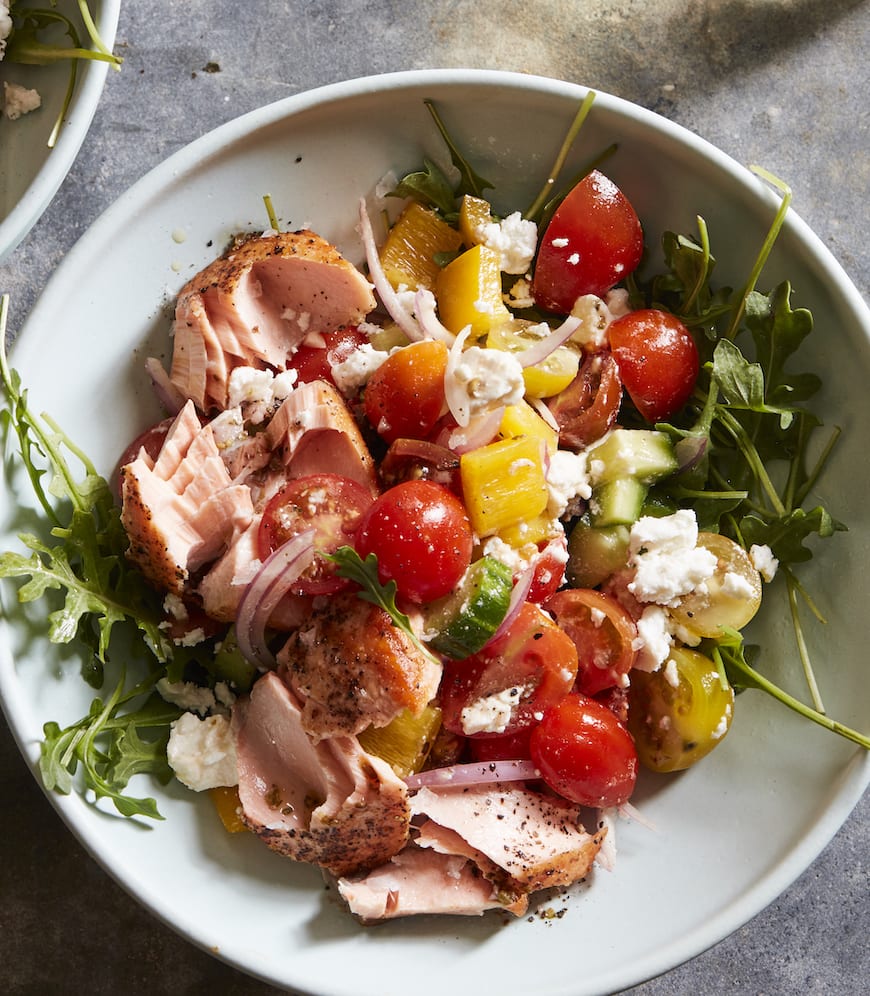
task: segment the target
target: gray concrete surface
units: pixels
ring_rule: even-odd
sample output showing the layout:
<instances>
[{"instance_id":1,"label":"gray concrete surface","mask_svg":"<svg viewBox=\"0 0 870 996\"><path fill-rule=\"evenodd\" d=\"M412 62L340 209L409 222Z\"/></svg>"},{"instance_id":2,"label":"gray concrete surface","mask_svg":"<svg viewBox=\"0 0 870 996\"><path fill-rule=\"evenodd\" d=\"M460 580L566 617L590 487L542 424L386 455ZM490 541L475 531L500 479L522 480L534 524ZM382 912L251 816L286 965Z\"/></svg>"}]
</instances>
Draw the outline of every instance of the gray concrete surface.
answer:
<instances>
[{"instance_id":1,"label":"gray concrete surface","mask_svg":"<svg viewBox=\"0 0 870 996\"><path fill-rule=\"evenodd\" d=\"M155 4L128 1L122 9L117 48L126 59L122 73L111 74L91 132L64 186L42 220L0 271L0 289L13 297L12 329L17 328L66 251L109 204L151 167L201 133L251 108L320 84L381 71L456 66L517 70L562 77L631 99L691 128L742 162L758 162L790 181L797 211L815 228L866 297L870 274L866 233L870 164L867 99L870 4L849 0L539 0L522 4L512 0L351 0L313 3L302 0L168 0ZM192 947L137 906L78 846L41 794L4 727L0 732L0 990L7 993L212 993L260 996L276 990L248 979ZM686 994L853 994L870 989L870 894L868 878L870 800L866 795L826 851L777 901L736 933L694 960L632 990L638 996ZM220 72L203 72L207 63L218 63Z\"/></svg>"}]
</instances>

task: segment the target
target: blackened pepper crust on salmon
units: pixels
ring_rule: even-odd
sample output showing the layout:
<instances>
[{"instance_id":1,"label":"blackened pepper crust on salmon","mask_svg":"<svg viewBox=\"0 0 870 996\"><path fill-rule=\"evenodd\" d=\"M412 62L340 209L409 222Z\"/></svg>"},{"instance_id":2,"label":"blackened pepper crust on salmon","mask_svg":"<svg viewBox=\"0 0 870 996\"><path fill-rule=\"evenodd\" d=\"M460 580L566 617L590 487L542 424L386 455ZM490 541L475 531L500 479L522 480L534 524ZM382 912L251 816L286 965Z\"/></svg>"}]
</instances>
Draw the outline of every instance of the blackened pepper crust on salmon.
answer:
<instances>
[{"instance_id":1,"label":"blackened pepper crust on salmon","mask_svg":"<svg viewBox=\"0 0 870 996\"><path fill-rule=\"evenodd\" d=\"M386 762L365 752L355 737L338 737L316 742L303 730L301 702L275 672L269 672L256 682L249 696L237 701L231 721L237 751L240 801L244 823L274 851L292 859L317 864L337 876L360 874L386 862L406 845L410 830L410 811L407 788Z\"/></svg>"},{"instance_id":2,"label":"blackened pepper crust on salmon","mask_svg":"<svg viewBox=\"0 0 870 996\"><path fill-rule=\"evenodd\" d=\"M296 348L309 333L326 333L361 322L376 305L371 287L363 275L332 245L311 231L304 231L252 237L240 243L205 268L182 289L177 300L173 330L174 346L169 378L184 396L193 400L202 411L226 408L229 375L238 365L283 370Z\"/></svg>"},{"instance_id":3,"label":"blackened pepper crust on salmon","mask_svg":"<svg viewBox=\"0 0 870 996\"><path fill-rule=\"evenodd\" d=\"M369 726L384 727L404 708L418 715L436 694L441 674L441 667L395 625L385 611L360 599L351 591L333 596L315 609L307 623L294 632L278 655L280 668L288 683L303 698L303 725L310 735L318 738L340 735L355 735Z\"/></svg>"}]
</instances>

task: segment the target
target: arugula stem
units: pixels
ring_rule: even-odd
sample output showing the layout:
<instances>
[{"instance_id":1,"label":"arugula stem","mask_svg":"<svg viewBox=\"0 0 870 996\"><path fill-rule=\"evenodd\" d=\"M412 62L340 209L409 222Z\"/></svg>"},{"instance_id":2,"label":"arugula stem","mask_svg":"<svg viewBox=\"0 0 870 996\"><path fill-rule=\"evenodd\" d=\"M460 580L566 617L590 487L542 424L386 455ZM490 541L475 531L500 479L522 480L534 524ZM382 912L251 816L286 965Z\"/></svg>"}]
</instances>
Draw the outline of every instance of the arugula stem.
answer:
<instances>
[{"instance_id":1,"label":"arugula stem","mask_svg":"<svg viewBox=\"0 0 870 996\"><path fill-rule=\"evenodd\" d=\"M835 426L827 443L809 476L797 493L794 500L795 507L801 507L820 476L841 434L840 426Z\"/></svg>"},{"instance_id":2,"label":"arugula stem","mask_svg":"<svg viewBox=\"0 0 870 996\"><path fill-rule=\"evenodd\" d=\"M274 207L271 195L267 193L268 194L263 195L263 199L266 210L270 228L276 232L280 232L279 222Z\"/></svg>"},{"instance_id":3,"label":"arugula stem","mask_svg":"<svg viewBox=\"0 0 870 996\"><path fill-rule=\"evenodd\" d=\"M709 280L711 255L708 231L704 217L696 216L700 239L700 247L702 251L703 265L699 270L695 284L684 303L684 310L687 314L692 308L700 293Z\"/></svg>"},{"instance_id":4,"label":"arugula stem","mask_svg":"<svg viewBox=\"0 0 870 996\"><path fill-rule=\"evenodd\" d=\"M565 137L543 186L538 194L524 214L525 219L534 219L548 200L559 174L562 169L579 132L589 113L596 97L596 93L590 90L582 102Z\"/></svg>"},{"instance_id":5,"label":"arugula stem","mask_svg":"<svg viewBox=\"0 0 870 996\"><path fill-rule=\"evenodd\" d=\"M826 712L817 683L799 619L796 592L792 573L787 571L786 576L788 599L797 646L807 684L815 709L822 714Z\"/></svg>"},{"instance_id":6,"label":"arugula stem","mask_svg":"<svg viewBox=\"0 0 870 996\"><path fill-rule=\"evenodd\" d=\"M776 514L781 517L787 514L780 498L755 447L749 438L742 424L726 409L720 408L719 416L721 422L731 435L750 466L755 476L771 503Z\"/></svg>"},{"instance_id":7,"label":"arugula stem","mask_svg":"<svg viewBox=\"0 0 870 996\"><path fill-rule=\"evenodd\" d=\"M733 313L732 320L724 337L730 340L734 339L743 316L747 298L755 287L762 270L765 265L787 215L792 195L790 187L761 166L750 166L752 171L778 189L782 196L782 201L750 273L746 283L737 298L738 303Z\"/></svg>"}]
</instances>

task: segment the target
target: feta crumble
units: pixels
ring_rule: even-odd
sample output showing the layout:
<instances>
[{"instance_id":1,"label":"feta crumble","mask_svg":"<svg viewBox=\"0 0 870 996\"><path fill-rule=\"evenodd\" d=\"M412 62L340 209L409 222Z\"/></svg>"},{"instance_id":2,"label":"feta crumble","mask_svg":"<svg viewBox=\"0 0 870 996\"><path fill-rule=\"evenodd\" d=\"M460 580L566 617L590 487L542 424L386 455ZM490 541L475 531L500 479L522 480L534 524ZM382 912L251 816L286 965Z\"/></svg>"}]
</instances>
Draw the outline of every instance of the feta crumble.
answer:
<instances>
[{"instance_id":1,"label":"feta crumble","mask_svg":"<svg viewBox=\"0 0 870 996\"><path fill-rule=\"evenodd\" d=\"M674 607L684 595L696 590L715 574L717 557L706 548L697 546L698 528L694 511L680 510L671 515L662 517L642 516L631 528L629 544L629 565L635 573L627 588L641 602Z\"/></svg>"},{"instance_id":2,"label":"feta crumble","mask_svg":"<svg viewBox=\"0 0 870 996\"><path fill-rule=\"evenodd\" d=\"M537 247L537 224L525 218L517 211L498 222L493 221L480 226L475 233L476 237L488 248L500 255L500 269L507 274L524 274L529 269Z\"/></svg>"},{"instance_id":3,"label":"feta crumble","mask_svg":"<svg viewBox=\"0 0 870 996\"><path fill-rule=\"evenodd\" d=\"M288 370L275 375L269 370L261 370L251 367L238 367L230 373L227 408L240 408L245 420L257 424L263 423L292 392L297 376L296 371Z\"/></svg>"},{"instance_id":4,"label":"feta crumble","mask_svg":"<svg viewBox=\"0 0 870 996\"><path fill-rule=\"evenodd\" d=\"M586 452L575 453L567 450L558 450L550 457L546 478L549 493L548 514L554 518L560 518L567 513L575 513L579 511L578 504L589 499L593 495L588 473Z\"/></svg>"},{"instance_id":5,"label":"feta crumble","mask_svg":"<svg viewBox=\"0 0 870 996\"><path fill-rule=\"evenodd\" d=\"M229 721L225 716L215 715L202 719L187 711L177 720L171 724L169 740L167 746L167 759L179 781L194 791L202 791L217 787L238 785L237 758L234 739Z\"/></svg>"},{"instance_id":6,"label":"feta crumble","mask_svg":"<svg viewBox=\"0 0 870 996\"><path fill-rule=\"evenodd\" d=\"M4 111L9 120L16 120L23 115L35 110L41 106L41 97L37 90L28 88L17 84L4 81Z\"/></svg>"},{"instance_id":7,"label":"feta crumble","mask_svg":"<svg viewBox=\"0 0 870 996\"><path fill-rule=\"evenodd\" d=\"M779 565L778 559L774 557L772 551L768 545L752 545L749 551L750 558L754 567L761 575L764 581L769 583L774 579Z\"/></svg>"},{"instance_id":8,"label":"feta crumble","mask_svg":"<svg viewBox=\"0 0 870 996\"><path fill-rule=\"evenodd\" d=\"M464 426L477 417L496 410L500 407L519 404L523 399L525 392L523 369L518 359L512 354L503 350L472 346L463 352L453 371L450 398L450 407L459 425Z\"/></svg>"},{"instance_id":9,"label":"feta crumble","mask_svg":"<svg viewBox=\"0 0 870 996\"><path fill-rule=\"evenodd\" d=\"M345 396L350 397L359 392L365 385L378 368L388 359L390 352L376 349L366 342L353 351L346 359L331 366L332 377L337 387Z\"/></svg>"},{"instance_id":10,"label":"feta crumble","mask_svg":"<svg viewBox=\"0 0 870 996\"><path fill-rule=\"evenodd\" d=\"M461 724L464 733L469 736L479 733L488 733L499 734L505 732L520 698L521 688L513 686L493 695L481 699L464 708L461 713Z\"/></svg>"}]
</instances>

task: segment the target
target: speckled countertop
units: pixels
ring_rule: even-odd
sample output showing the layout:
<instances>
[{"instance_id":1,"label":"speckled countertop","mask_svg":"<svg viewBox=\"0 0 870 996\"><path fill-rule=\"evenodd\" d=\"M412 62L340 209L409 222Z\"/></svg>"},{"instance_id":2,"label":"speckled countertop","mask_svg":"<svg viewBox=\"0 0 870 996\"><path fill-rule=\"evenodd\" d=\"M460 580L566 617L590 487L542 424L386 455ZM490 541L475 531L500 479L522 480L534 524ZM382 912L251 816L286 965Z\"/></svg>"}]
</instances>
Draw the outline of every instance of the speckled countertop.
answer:
<instances>
[{"instance_id":1,"label":"speckled countertop","mask_svg":"<svg viewBox=\"0 0 870 996\"><path fill-rule=\"evenodd\" d=\"M555 0L471 2L467 0L351 0L313 3L302 0L163 0L162 4L124 3L116 47L126 60L121 73L111 73L90 133L63 187L40 222L0 270L0 288L14 299L13 329L18 327L64 254L105 208L149 169L198 135L252 108L321 84L378 72L435 67L499 68L561 77L633 100L701 134L741 162L759 162L792 184L795 208L826 243L865 296L870 288L870 262L866 238L870 161L867 102L870 5L853 0ZM264 994L277 991L238 973L190 945L144 911L99 868L61 823L22 761L6 728L0 722L0 790L3 798L0 837L0 991L18 994L83 992ZM744 994L840 994L866 992L870 975L870 797L866 796L816 862L772 905L726 940L684 965L631 991L644 996L691 993Z\"/></svg>"}]
</instances>

